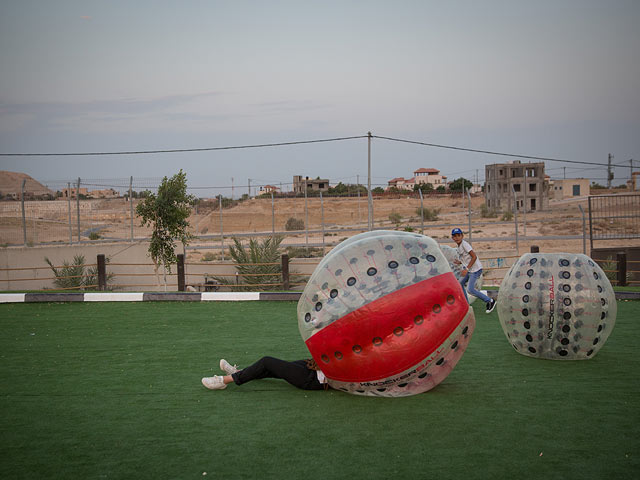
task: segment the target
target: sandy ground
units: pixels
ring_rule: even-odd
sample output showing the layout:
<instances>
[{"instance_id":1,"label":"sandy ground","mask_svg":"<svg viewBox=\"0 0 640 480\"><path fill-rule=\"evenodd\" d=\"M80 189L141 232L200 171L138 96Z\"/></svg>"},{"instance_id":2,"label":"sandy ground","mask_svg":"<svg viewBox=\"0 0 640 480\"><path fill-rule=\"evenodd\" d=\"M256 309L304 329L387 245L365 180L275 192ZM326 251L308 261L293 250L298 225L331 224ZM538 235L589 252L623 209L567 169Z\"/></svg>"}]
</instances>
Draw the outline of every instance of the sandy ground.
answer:
<instances>
[{"instance_id":1,"label":"sandy ground","mask_svg":"<svg viewBox=\"0 0 640 480\"><path fill-rule=\"evenodd\" d=\"M252 199L228 209L207 211L192 215L189 220L194 234L206 237L204 241L194 241L194 246L210 247L219 246L221 227L226 237L225 244L229 245L232 234L270 234L272 230L284 232L286 221L292 218L308 222L309 228L317 233L289 232L283 244L321 244L323 240L322 231L324 225L324 242L328 247L356 233L350 229L367 230L368 206L365 196L358 198L309 198L305 203L305 199L275 199ZM436 215L436 220L422 223L419 215L420 199L409 197L373 199L374 227L403 230L408 226L442 242L448 242L452 225L461 227L479 252L516 252L515 220L503 221L499 218L483 218L480 213L485 200L482 196L472 197L470 233L467 200L458 196L443 195L423 198L424 210ZM587 196L563 201L551 201L548 210L518 214L518 254L530 251L531 245L538 245L542 251L558 251L583 252L583 239L533 239L524 237L583 235L583 220L580 205L588 215ZM45 242L67 243L71 234L76 241L78 230L76 205L61 201L47 202L27 202L27 242L34 244ZM92 200L80 202L81 218L80 230L82 239L87 240L90 232L96 232L102 238L117 238L128 240L131 235L131 205L123 199L109 200ZM19 202L0 202L0 244L22 244L24 240ZM640 239L597 241L596 247L640 245ZM141 227L138 220L133 221L133 235L138 238L150 235L150 228ZM604 220L600 220L593 225L597 233L615 227ZM590 243L587 239L586 248L590 253ZM587 217L586 226L588 235L589 221ZM71 206L71 223L69 212Z\"/></svg>"}]
</instances>

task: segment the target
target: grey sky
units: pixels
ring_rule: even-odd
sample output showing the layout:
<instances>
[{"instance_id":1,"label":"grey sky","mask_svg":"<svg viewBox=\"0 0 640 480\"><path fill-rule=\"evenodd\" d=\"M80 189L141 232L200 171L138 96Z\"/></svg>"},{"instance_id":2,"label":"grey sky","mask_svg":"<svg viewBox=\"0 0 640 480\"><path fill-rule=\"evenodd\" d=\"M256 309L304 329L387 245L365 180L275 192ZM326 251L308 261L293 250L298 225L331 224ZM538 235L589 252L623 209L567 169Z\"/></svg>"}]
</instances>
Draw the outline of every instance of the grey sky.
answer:
<instances>
[{"instance_id":1,"label":"grey sky","mask_svg":"<svg viewBox=\"0 0 640 480\"><path fill-rule=\"evenodd\" d=\"M605 163L609 152L627 168L615 170L617 182L629 177L629 159L640 160L640 1L545 0L541 1L264 1L55 1L15 0L0 3L0 153L110 151L195 148L279 142L372 134L481 149ZM0 169L26 172L41 181L99 178L160 177L185 169L191 186L226 186L234 184L291 182L292 175L300 174L353 182L367 174L366 139L345 142L225 152L189 153L117 157L0 157ZM410 177L417 167L435 167L451 178L484 176L484 164L502 162L503 158L373 140L374 185L397 176ZM604 184L605 170L548 162L548 173L554 178L588 176Z\"/></svg>"}]
</instances>

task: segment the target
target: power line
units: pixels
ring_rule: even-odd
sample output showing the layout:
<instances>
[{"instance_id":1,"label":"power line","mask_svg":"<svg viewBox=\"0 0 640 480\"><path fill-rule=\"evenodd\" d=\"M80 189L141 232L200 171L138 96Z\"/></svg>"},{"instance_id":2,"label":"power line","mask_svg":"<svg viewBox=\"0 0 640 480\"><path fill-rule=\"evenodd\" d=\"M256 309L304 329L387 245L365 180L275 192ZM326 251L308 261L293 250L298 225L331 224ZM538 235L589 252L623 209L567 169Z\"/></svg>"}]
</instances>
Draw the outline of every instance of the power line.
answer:
<instances>
[{"instance_id":1,"label":"power line","mask_svg":"<svg viewBox=\"0 0 640 480\"><path fill-rule=\"evenodd\" d=\"M373 138L377 138L392 141L404 143L414 144L432 147L477 153L518 158L537 160L580 164L584 164L604 166L608 166L608 164L560 159L545 157L533 156L490 151L445 145L401 139L372 135Z\"/></svg>"},{"instance_id":2,"label":"power line","mask_svg":"<svg viewBox=\"0 0 640 480\"><path fill-rule=\"evenodd\" d=\"M361 136L339 137L327 139L310 140L262 144L233 146L198 148L157 150L135 151L97 152L47 153L0 153L0 156L93 156L116 155L134 155L147 154L170 153L198 152L257 148L275 147L295 145L332 142L356 139L367 138L367 136L363 135Z\"/></svg>"}]
</instances>

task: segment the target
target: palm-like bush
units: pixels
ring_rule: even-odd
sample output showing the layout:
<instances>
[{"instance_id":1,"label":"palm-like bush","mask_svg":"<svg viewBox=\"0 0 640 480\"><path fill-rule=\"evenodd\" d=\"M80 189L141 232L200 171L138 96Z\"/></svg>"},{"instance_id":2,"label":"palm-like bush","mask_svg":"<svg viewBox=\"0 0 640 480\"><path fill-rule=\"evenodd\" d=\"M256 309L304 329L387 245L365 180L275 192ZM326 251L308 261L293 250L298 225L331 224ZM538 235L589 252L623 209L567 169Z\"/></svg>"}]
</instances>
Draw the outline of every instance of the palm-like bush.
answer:
<instances>
[{"instance_id":1,"label":"palm-like bush","mask_svg":"<svg viewBox=\"0 0 640 480\"><path fill-rule=\"evenodd\" d=\"M61 289L70 289L97 290L98 278L98 272L97 267L87 267L85 264L85 259L84 255L75 255L71 264L64 259L62 267L56 268L46 256L44 261L48 264L55 276L54 285ZM107 274L107 283L113 278L114 274ZM108 263L108 257L105 262Z\"/></svg>"},{"instance_id":2,"label":"palm-like bush","mask_svg":"<svg viewBox=\"0 0 640 480\"><path fill-rule=\"evenodd\" d=\"M236 265L240 284L244 286L237 289L250 291L265 290L275 290L281 288L282 284L280 254L279 249L283 236L272 236L260 241L254 238L249 239L248 248L243 245L239 239L233 237L233 243L230 247L230 254ZM235 283L227 278L216 277L219 284L230 285Z\"/></svg>"}]
</instances>

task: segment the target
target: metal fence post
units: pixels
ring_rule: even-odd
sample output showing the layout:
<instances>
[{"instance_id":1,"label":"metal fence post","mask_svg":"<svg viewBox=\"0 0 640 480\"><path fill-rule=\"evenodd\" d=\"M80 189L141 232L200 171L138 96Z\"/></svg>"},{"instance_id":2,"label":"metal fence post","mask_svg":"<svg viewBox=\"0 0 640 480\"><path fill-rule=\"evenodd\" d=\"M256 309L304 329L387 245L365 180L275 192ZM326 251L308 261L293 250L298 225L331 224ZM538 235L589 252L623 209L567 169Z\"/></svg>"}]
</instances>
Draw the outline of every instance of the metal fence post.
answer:
<instances>
[{"instance_id":1,"label":"metal fence post","mask_svg":"<svg viewBox=\"0 0 640 480\"><path fill-rule=\"evenodd\" d=\"M23 235L24 245L27 246L26 220L25 207L24 199L25 193L25 189L26 179L23 179L21 189L21 201L22 219Z\"/></svg>"},{"instance_id":2,"label":"metal fence post","mask_svg":"<svg viewBox=\"0 0 640 480\"><path fill-rule=\"evenodd\" d=\"M69 237L69 241L70 245L73 245L72 226L71 201L71 193L70 182L67 183L68 187L67 189L68 209L68 215Z\"/></svg>"},{"instance_id":3,"label":"metal fence post","mask_svg":"<svg viewBox=\"0 0 640 480\"><path fill-rule=\"evenodd\" d=\"M80 244L80 204L79 193L81 180L78 176L78 180L76 192L77 216L77 233L78 241Z\"/></svg>"},{"instance_id":4,"label":"metal fence post","mask_svg":"<svg viewBox=\"0 0 640 480\"><path fill-rule=\"evenodd\" d=\"M274 198L274 194L272 190L271 194L272 212L272 235L275 235L275 215Z\"/></svg>"},{"instance_id":5,"label":"metal fence post","mask_svg":"<svg viewBox=\"0 0 640 480\"><path fill-rule=\"evenodd\" d=\"M104 254L98 254L97 257L98 284L98 290L102 291L106 290L106 262Z\"/></svg>"},{"instance_id":6,"label":"metal fence post","mask_svg":"<svg viewBox=\"0 0 640 480\"><path fill-rule=\"evenodd\" d=\"M514 210L515 228L516 246L516 250L519 256L519 241L518 230L517 203L517 199L514 186L512 184L511 187L514 197L514 202L513 206Z\"/></svg>"},{"instance_id":7,"label":"metal fence post","mask_svg":"<svg viewBox=\"0 0 640 480\"><path fill-rule=\"evenodd\" d=\"M581 213L582 217L582 221L583 239L583 254L587 255L586 254L586 225L585 214L584 210L581 205L577 205Z\"/></svg>"},{"instance_id":8,"label":"metal fence post","mask_svg":"<svg viewBox=\"0 0 640 480\"><path fill-rule=\"evenodd\" d=\"M322 240L322 251L324 257L325 249L325 228L324 219L323 198L322 193L320 190L321 216L321 220Z\"/></svg>"},{"instance_id":9,"label":"metal fence post","mask_svg":"<svg viewBox=\"0 0 640 480\"><path fill-rule=\"evenodd\" d=\"M424 234L424 215L423 196L421 188L417 191L419 192L420 202L420 206L421 226L421 233Z\"/></svg>"},{"instance_id":10,"label":"metal fence post","mask_svg":"<svg viewBox=\"0 0 640 480\"><path fill-rule=\"evenodd\" d=\"M467 190L468 204L468 226L469 240L471 243L472 239L472 227L471 214L472 216L471 207L471 199L469 190Z\"/></svg>"},{"instance_id":11,"label":"metal fence post","mask_svg":"<svg viewBox=\"0 0 640 480\"><path fill-rule=\"evenodd\" d=\"M134 217L133 212L133 207L132 186L133 178L131 175L130 177L129 195L130 209L130 241L133 242L134 240L134 236L133 221Z\"/></svg>"},{"instance_id":12,"label":"metal fence post","mask_svg":"<svg viewBox=\"0 0 640 480\"><path fill-rule=\"evenodd\" d=\"M224 260L224 242L223 223L222 202L222 196L223 195L219 194L219 199L220 221L220 231L221 253L221 258L223 262Z\"/></svg>"}]
</instances>

